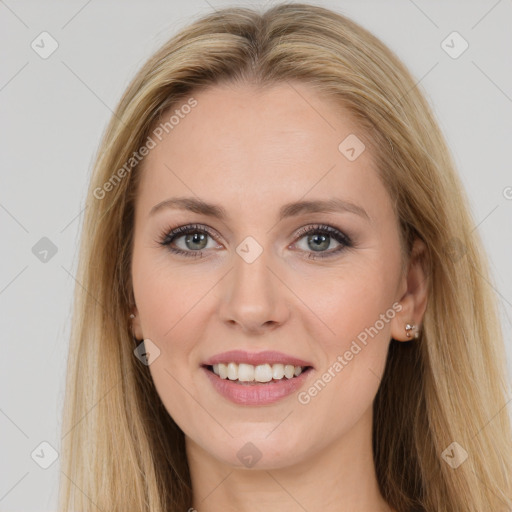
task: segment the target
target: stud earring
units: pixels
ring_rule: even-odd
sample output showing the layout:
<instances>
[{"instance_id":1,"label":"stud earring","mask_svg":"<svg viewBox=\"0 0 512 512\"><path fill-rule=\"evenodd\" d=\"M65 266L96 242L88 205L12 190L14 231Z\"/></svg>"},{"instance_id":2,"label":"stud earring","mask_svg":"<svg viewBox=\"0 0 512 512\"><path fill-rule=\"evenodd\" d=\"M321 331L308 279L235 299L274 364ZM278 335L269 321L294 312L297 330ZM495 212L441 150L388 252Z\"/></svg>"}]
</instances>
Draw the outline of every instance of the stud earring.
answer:
<instances>
[{"instance_id":1,"label":"stud earring","mask_svg":"<svg viewBox=\"0 0 512 512\"><path fill-rule=\"evenodd\" d=\"M417 339L419 336L418 328L417 328L416 324L411 324L407 323L405 326L406 336L409 338L414 337L412 338ZM413 334L410 332L413 331Z\"/></svg>"}]
</instances>

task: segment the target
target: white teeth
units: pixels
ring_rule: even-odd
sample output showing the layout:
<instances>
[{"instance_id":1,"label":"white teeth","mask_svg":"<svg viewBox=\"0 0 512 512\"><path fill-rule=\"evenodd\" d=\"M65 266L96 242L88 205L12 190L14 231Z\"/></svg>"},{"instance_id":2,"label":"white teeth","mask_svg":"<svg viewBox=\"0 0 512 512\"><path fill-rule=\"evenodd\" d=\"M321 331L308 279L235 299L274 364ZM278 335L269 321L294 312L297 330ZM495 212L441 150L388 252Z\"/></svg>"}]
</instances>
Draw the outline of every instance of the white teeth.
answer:
<instances>
[{"instance_id":1,"label":"white teeth","mask_svg":"<svg viewBox=\"0 0 512 512\"><path fill-rule=\"evenodd\" d=\"M235 363L229 363L227 366L227 378L230 380L237 380L238 378L238 365Z\"/></svg>"},{"instance_id":2,"label":"white teeth","mask_svg":"<svg viewBox=\"0 0 512 512\"><path fill-rule=\"evenodd\" d=\"M272 366L273 372L273 378L277 380L282 379L284 375L284 365L282 364L275 364Z\"/></svg>"},{"instance_id":3,"label":"white teeth","mask_svg":"<svg viewBox=\"0 0 512 512\"><path fill-rule=\"evenodd\" d=\"M218 375L223 379L227 379L228 372L227 371L227 366L224 364L220 363L218 366ZM215 373L215 368L214 371Z\"/></svg>"},{"instance_id":4,"label":"white teeth","mask_svg":"<svg viewBox=\"0 0 512 512\"><path fill-rule=\"evenodd\" d=\"M273 380L281 380L285 377L288 379L299 376L303 371L305 367L291 365L275 364L264 364L255 366L243 363L238 364L231 362L226 364L222 363L213 365L213 372L223 379L236 380L243 382L258 382L265 383Z\"/></svg>"},{"instance_id":5,"label":"white teeth","mask_svg":"<svg viewBox=\"0 0 512 512\"><path fill-rule=\"evenodd\" d=\"M246 364L239 364L238 367L238 380L241 381L245 381L249 382L254 380L255 373L255 369L254 366Z\"/></svg>"},{"instance_id":6,"label":"white teeth","mask_svg":"<svg viewBox=\"0 0 512 512\"><path fill-rule=\"evenodd\" d=\"M254 372L254 380L258 382L268 382L272 380L272 367L268 364L262 364L264 365L259 365L255 367Z\"/></svg>"},{"instance_id":7,"label":"white teeth","mask_svg":"<svg viewBox=\"0 0 512 512\"><path fill-rule=\"evenodd\" d=\"M292 365L285 365L284 370L285 377L289 379L292 378L293 378L294 374L295 367Z\"/></svg>"}]
</instances>

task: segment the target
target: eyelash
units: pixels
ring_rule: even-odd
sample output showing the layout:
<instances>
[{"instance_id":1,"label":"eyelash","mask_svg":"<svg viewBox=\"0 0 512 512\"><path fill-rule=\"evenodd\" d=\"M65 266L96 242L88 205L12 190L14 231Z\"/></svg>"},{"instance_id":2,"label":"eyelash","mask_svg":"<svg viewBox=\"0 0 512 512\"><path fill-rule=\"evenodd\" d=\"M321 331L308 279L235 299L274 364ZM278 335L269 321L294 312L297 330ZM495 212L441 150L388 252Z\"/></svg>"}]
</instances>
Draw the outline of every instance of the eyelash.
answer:
<instances>
[{"instance_id":1,"label":"eyelash","mask_svg":"<svg viewBox=\"0 0 512 512\"><path fill-rule=\"evenodd\" d=\"M204 250L194 251L186 251L172 247L170 245L175 239L187 234L196 233L201 233L208 234L211 238L215 239L213 232L206 226L198 224L192 224L177 227L176 229L168 228L161 233L157 241L160 245L165 247L172 253L194 258L203 257ZM317 255L313 252L309 253L308 259L322 259L331 257L340 253L345 249L353 246L351 239L341 231L331 226L322 224L316 224L301 228L295 235L299 240L309 233L318 233L328 235L341 244L337 249L326 252L320 251Z\"/></svg>"}]
</instances>

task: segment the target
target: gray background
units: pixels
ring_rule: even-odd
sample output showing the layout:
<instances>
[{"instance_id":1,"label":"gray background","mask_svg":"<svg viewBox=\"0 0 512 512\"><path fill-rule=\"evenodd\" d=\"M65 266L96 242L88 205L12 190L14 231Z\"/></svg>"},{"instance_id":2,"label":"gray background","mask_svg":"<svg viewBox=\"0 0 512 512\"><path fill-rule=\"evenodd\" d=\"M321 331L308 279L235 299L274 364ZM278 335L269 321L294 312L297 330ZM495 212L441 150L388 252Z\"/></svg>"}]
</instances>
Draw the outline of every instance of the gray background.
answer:
<instances>
[{"instance_id":1,"label":"gray background","mask_svg":"<svg viewBox=\"0 0 512 512\"><path fill-rule=\"evenodd\" d=\"M54 2L0 1L0 32L2 65L0 71L1 166L0 213L3 261L0 270L0 303L2 334L0 397L0 511L56 510L59 460L44 470L30 456L43 440L59 450L60 421L79 231L86 202L85 191L97 146L111 114L125 87L148 56L173 34L201 14L229 5L266 5L246 2L228 3L217 0L191 0L182 5L175 2L82 1ZM512 283L511 257L512 177L509 152L512 144L512 0L429 2L425 0L369 1L314 1L353 18L383 40L409 67L431 104L449 144L469 196L477 230L481 234L489 254L506 338L509 370L512 376L512 339L511 335ZM44 60L30 46L43 30L49 32L60 46L51 56ZM469 48L456 59L448 55L440 44L455 30L469 43ZM49 238L58 251L44 263L31 250L44 237Z\"/></svg>"}]
</instances>

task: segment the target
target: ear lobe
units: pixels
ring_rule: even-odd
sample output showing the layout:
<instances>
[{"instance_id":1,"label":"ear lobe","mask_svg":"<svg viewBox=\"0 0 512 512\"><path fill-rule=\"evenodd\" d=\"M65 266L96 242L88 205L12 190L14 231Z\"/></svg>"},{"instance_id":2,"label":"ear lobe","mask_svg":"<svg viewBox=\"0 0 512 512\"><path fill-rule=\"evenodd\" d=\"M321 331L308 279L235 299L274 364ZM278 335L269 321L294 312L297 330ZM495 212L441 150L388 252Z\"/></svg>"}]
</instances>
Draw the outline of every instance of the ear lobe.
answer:
<instances>
[{"instance_id":1,"label":"ear lobe","mask_svg":"<svg viewBox=\"0 0 512 512\"><path fill-rule=\"evenodd\" d=\"M414 339L415 332L421 331L421 325L427 304L429 283L425 268L425 264L427 255L427 248L424 242L420 239L416 239L412 249L406 274L404 278L406 282L406 289L399 301L402 306L402 310L392 319L391 332L392 337L398 341L408 341ZM412 329L406 329L407 324L416 327Z\"/></svg>"},{"instance_id":2,"label":"ear lobe","mask_svg":"<svg viewBox=\"0 0 512 512\"><path fill-rule=\"evenodd\" d=\"M140 323L140 319L137 308L133 307L129 316L130 319L132 336L138 340L143 339L142 330Z\"/></svg>"}]
</instances>

